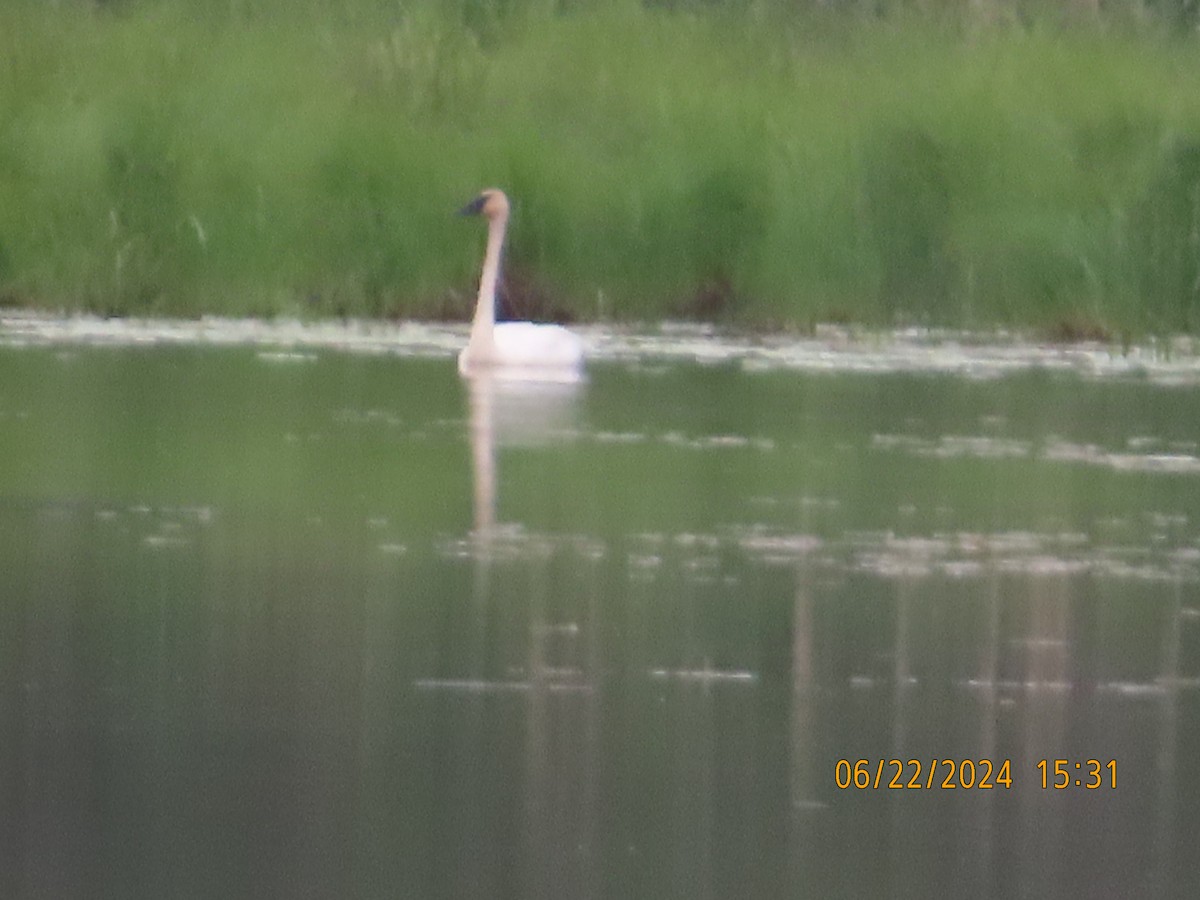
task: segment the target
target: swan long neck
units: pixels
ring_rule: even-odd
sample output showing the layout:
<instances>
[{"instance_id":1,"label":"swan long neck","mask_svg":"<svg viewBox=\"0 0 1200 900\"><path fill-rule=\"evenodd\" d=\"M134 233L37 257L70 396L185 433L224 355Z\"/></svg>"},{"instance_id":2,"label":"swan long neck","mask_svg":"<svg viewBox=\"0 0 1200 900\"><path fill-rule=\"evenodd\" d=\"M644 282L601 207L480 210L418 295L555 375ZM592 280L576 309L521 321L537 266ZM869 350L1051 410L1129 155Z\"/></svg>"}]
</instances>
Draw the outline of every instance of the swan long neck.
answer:
<instances>
[{"instance_id":1,"label":"swan long neck","mask_svg":"<svg viewBox=\"0 0 1200 900\"><path fill-rule=\"evenodd\" d=\"M472 348L491 347L493 343L493 334L495 322L495 294L508 215L499 215L489 221L487 245L480 281L478 297L470 334L469 344Z\"/></svg>"}]
</instances>

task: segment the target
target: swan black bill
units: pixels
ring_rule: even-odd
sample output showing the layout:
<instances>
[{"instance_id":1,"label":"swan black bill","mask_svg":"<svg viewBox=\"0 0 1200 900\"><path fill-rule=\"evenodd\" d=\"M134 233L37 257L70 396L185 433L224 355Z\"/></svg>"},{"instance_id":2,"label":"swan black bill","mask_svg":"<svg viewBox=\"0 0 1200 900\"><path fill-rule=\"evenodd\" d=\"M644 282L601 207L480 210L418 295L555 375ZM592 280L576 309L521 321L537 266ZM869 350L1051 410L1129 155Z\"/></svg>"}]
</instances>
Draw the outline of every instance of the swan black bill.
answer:
<instances>
[{"instance_id":1,"label":"swan black bill","mask_svg":"<svg viewBox=\"0 0 1200 900\"><path fill-rule=\"evenodd\" d=\"M466 216L467 215L476 215L480 214L487 200L487 195L480 195L458 211L458 215Z\"/></svg>"}]
</instances>

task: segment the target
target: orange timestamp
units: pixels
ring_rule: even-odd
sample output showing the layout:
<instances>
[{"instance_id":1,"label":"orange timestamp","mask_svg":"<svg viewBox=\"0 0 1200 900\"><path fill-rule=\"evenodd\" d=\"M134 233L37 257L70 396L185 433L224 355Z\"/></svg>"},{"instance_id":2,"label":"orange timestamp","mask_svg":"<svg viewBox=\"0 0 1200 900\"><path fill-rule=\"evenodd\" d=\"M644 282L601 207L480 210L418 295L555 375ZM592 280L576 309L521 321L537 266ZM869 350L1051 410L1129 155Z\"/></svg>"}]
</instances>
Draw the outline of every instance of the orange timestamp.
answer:
<instances>
[{"instance_id":1,"label":"orange timestamp","mask_svg":"<svg viewBox=\"0 0 1200 900\"><path fill-rule=\"evenodd\" d=\"M1061 790L1072 786L1093 790L1106 786L1114 790L1117 786L1117 765L1116 760L1101 761L1096 759L1076 760L1062 759L1042 759L1035 764L1040 774L1041 788Z\"/></svg>"},{"instance_id":2,"label":"orange timestamp","mask_svg":"<svg viewBox=\"0 0 1200 900\"><path fill-rule=\"evenodd\" d=\"M860 759L856 760L840 759L835 763L835 784L840 789L1011 789L1013 785L1011 760L969 759L880 759ZM1072 786L1094 790L1107 786L1115 791L1117 785L1117 760L1097 760L1041 759L1034 766L1040 774L1040 788L1061 790Z\"/></svg>"},{"instance_id":3,"label":"orange timestamp","mask_svg":"<svg viewBox=\"0 0 1200 900\"><path fill-rule=\"evenodd\" d=\"M839 759L835 765L835 783L839 789L980 789L1011 788L1013 783L1011 760L931 759L927 761L914 759L881 759L874 760L861 759L854 761Z\"/></svg>"}]
</instances>

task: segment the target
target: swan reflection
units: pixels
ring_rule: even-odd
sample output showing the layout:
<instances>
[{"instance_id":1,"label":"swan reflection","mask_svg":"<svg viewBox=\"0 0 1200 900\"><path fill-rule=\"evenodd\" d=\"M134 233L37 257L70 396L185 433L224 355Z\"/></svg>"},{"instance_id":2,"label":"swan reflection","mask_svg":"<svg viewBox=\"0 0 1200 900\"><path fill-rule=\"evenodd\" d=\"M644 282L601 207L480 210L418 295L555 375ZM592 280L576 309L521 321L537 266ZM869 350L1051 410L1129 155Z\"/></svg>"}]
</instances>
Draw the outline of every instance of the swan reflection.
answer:
<instances>
[{"instance_id":1,"label":"swan reflection","mask_svg":"<svg viewBox=\"0 0 1200 900\"><path fill-rule=\"evenodd\" d=\"M579 403L583 386L582 381L525 381L508 379L489 372L483 372L464 379L468 389L469 413L469 434L472 452L474 491L474 527L478 537L488 537L494 532L496 521L497 487L497 452L500 447L530 447L547 445L572 439L578 430Z\"/></svg>"}]
</instances>

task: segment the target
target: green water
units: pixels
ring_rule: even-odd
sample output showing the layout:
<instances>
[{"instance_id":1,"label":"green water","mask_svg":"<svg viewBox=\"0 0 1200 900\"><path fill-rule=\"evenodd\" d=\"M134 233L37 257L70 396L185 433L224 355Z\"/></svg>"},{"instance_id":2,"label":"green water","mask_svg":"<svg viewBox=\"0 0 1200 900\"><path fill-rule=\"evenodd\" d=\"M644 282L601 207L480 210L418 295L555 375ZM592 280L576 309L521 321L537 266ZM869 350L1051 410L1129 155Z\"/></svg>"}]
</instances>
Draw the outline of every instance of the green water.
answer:
<instances>
[{"instance_id":1,"label":"green water","mask_svg":"<svg viewBox=\"0 0 1200 900\"><path fill-rule=\"evenodd\" d=\"M833 351L800 368L715 353L705 362L651 351L599 354L585 386L532 392L496 386L470 393L445 352L403 355L322 347L12 340L0 348L0 896L19 898L446 897L646 898L1192 896L1200 884L1200 774L1200 398L1192 369L1094 372L1075 365L951 372ZM1009 764L1010 788L925 787L838 788L839 762L909 761L939 759ZM1037 760L1068 759L1068 789L1042 789ZM1086 760L1115 761L1117 786L1086 790Z\"/></svg>"}]
</instances>

